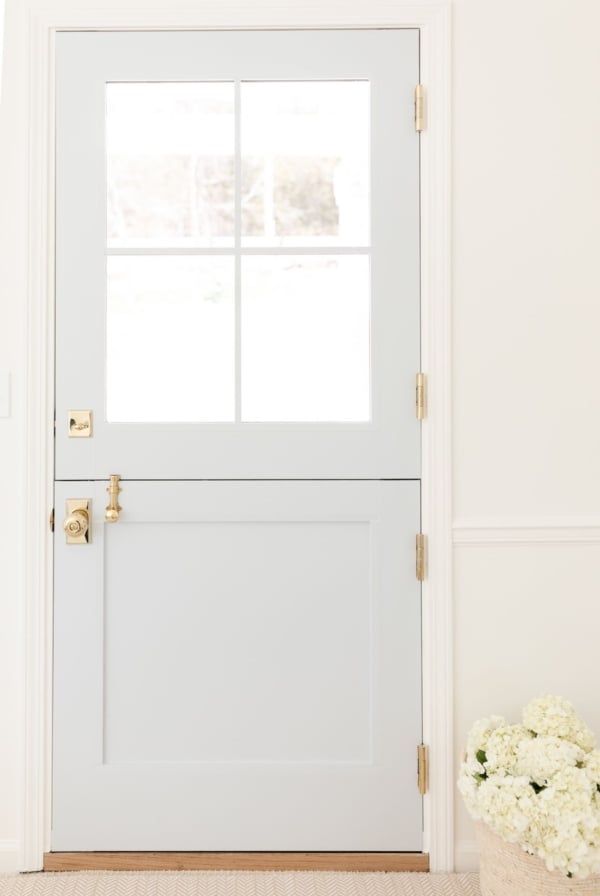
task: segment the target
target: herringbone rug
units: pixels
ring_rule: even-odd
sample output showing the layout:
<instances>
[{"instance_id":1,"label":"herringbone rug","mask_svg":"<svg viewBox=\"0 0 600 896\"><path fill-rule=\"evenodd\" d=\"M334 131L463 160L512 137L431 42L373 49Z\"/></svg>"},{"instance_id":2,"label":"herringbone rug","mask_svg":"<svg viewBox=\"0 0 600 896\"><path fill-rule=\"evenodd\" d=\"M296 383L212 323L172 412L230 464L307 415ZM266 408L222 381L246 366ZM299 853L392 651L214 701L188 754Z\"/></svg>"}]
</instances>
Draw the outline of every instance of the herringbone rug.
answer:
<instances>
[{"instance_id":1,"label":"herringbone rug","mask_svg":"<svg viewBox=\"0 0 600 896\"><path fill-rule=\"evenodd\" d=\"M0 875L0 896L480 896L477 874L374 873L338 872L68 872L64 873L40 873L16 875Z\"/></svg>"}]
</instances>

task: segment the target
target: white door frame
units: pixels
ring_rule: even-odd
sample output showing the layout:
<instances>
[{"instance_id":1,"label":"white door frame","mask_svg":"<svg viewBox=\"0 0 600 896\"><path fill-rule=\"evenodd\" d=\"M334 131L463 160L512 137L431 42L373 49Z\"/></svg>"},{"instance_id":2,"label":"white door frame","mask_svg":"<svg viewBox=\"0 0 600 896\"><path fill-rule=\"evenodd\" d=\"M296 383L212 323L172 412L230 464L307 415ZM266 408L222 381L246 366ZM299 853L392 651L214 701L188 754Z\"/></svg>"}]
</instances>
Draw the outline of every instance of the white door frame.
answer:
<instances>
[{"instance_id":1,"label":"white door frame","mask_svg":"<svg viewBox=\"0 0 600 896\"><path fill-rule=\"evenodd\" d=\"M451 559L450 302L450 1L405 3L382 0L325 1L317 8L293 3L275 7L264 5L224 5L218 0L202 0L193 7L82 9L72 0L32 13L29 24L28 64L29 74L27 364L27 420L26 495L22 542L25 546L21 652L23 676L19 870L40 870L50 842L50 810L52 698L52 544L47 521L52 502L53 471L54 285L54 36L55 30L138 30L408 27L421 29L421 79L426 91L426 128L421 136L422 366L429 380L429 411L422 428L422 529L429 537L428 577L423 584L423 740L430 745L430 792L425 798L425 850L429 852L432 871L452 871L454 858L453 807L454 776L453 733Z\"/></svg>"}]
</instances>

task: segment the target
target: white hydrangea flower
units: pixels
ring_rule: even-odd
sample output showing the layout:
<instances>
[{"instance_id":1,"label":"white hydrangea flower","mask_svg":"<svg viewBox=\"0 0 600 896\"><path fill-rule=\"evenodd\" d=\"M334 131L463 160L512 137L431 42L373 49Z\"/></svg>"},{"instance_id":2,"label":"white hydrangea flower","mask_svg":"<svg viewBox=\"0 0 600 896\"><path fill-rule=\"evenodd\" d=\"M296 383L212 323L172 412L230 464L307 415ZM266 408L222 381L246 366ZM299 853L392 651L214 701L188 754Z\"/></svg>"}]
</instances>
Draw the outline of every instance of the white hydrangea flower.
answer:
<instances>
[{"instance_id":1,"label":"white hydrangea flower","mask_svg":"<svg viewBox=\"0 0 600 896\"><path fill-rule=\"evenodd\" d=\"M478 805L481 819L492 827L501 837L509 842L520 842L522 836L529 826L529 820L532 810L532 802L535 796L527 777L523 776L516 777L501 775L491 775L481 783L478 790Z\"/></svg>"},{"instance_id":2,"label":"white hydrangea flower","mask_svg":"<svg viewBox=\"0 0 600 896\"><path fill-rule=\"evenodd\" d=\"M557 697L542 697L531 702L524 711L524 725L508 725L501 717L491 717L475 724L470 731L467 754L461 767L458 785L471 815L487 824L505 840L517 843L528 852L542 858L549 869L580 877L600 872L600 750L594 748L594 735L578 717L570 702Z\"/></svg>"},{"instance_id":3,"label":"white hydrangea flower","mask_svg":"<svg viewBox=\"0 0 600 896\"><path fill-rule=\"evenodd\" d=\"M518 775L517 766L518 752L522 742L532 740L533 736L529 730L521 725L505 725L496 728L490 735L485 752L487 758L485 764L487 773Z\"/></svg>"},{"instance_id":4,"label":"white hydrangea flower","mask_svg":"<svg viewBox=\"0 0 600 896\"><path fill-rule=\"evenodd\" d=\"M525 726L539 735L550 735L571 741L587 752L595 748L595 738L592 732L578 716L572 704L564 698L553 696L542 696L531 701L523 710L523 720Z\"/></svg>"},{"instance_id":5,"label":"white hydrangea flower","mask_svg":"<svg viewBox=\"0 0 600 896\"><path fill-rule=\"evenodd\" d=\"M479 808L479 782L467 768L465 763L462 764L458 782L458 787L459 791L463 797L465 804L472 817L476 819L481 818L481 812Z\"/></svg>"},{"instance_id":6,"label":"white hydrangea flower","mask_svg":"<svg viewBox=\"0 0 600 896\"><path fill-rule=\"evenodd\" d=\"M507 724L506 720L500 716L491 716L474 723L467 737L467 755L475 758L478 751L486 751L488 741L493 731L497 728Z\"/></svg>"},{"instance_id":7,"label":"white hydrangea flower","mask_svg":"<svg viewBox=\"0 0 600 896\"><path fill-rule=\"evenodd\" d=\"M600 749L595 749L585 754L583 761L583 767L591 781L596 784L599 789L600 787Z\"/></svg>"},{"instance_id":8,"label":"white hydrangea flower","mask_svg":"<svg viewBox=\"0 0 600 896\"><path fill-rule=\"evenodd\" d=\"M516 748L515 773L527 776L538 785L545 785L551 777L566 767L575 767L578 763L582 763L586 755L582 749L575 744L553 736L543 736L531 737L521 739Z\"/></svg>"},{"instance_id":9,"label":"white hydrangea flower","mask_svg":"<svg viewBox=\"0 0 600 896\"><path fill-rule=\"evenodd\" d=\"M468 756L468 754L464 762L465 773L471 777L475 778L486 774L486 768L476 757Z\"/></svg>"},{"instance_id":10,"label":"white hydrangea flower","mask_svg":"<svg viewBox=\"0 0 600 896\"><path fill-rule=\"evenodd\" d=\"M545 859L547 867L580 876L589 874L596 860L599 846L600 818L593 805L593 789L584 769L566 767L555 774L550 785L537 795L536 826L532 825L529 834L529 841L539 856Z\"/></svg>"}]
</instances>

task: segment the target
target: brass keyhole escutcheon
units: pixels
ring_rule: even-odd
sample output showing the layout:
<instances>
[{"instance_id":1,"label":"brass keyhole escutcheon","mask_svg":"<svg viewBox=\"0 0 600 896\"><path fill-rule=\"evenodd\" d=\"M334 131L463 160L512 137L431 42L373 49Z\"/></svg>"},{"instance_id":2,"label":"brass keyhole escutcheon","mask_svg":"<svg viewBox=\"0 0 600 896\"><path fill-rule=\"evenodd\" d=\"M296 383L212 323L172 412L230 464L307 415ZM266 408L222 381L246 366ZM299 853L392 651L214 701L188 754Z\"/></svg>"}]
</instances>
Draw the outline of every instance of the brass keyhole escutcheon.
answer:
<instances>
[{"instance_id":1,"label":"brass keyhole escutcheon","mask_svg":"<svg viewBox=\"0 0 600 896\"><path fill-rule=\"evenodd\" d=\"M67 544L88 544L91 539L91 499L69 499L66 503L67 515L63 523L63 528L65 532Z\"/></svg>"}]
</instances>

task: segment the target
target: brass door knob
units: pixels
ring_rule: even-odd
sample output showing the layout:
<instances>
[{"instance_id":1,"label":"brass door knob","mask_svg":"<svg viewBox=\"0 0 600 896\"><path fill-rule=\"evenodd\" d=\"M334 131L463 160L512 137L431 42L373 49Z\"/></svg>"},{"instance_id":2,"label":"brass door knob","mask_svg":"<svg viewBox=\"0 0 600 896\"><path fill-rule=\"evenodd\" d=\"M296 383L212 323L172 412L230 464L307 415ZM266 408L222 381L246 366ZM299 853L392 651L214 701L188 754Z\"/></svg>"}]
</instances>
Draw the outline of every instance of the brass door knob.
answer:
<instances>
[{"instance_id":1,"label":"brass door knob","mask_svg":"<svg viewBox=\"0 0 600 896\"><path fill-rule=\"evenodd\" d=\"M89 516L86 510L80 509L74 511L65 518L63 525L64 530L68 537L83 537L87 533L89 526Z\"/></svg>"},{"instance_id":2,"label":"brass door knob","mask_svg":"<svg viewBox=\"0 0 600 896\"><path fill-rule=\"evenodd\" d=\"M67 544L89 544L91 540L92 516L92 503L91 499L82 498L80 499L67 499L66 504L66 517L63 523Z\"/></svg>"}]
</instances>

